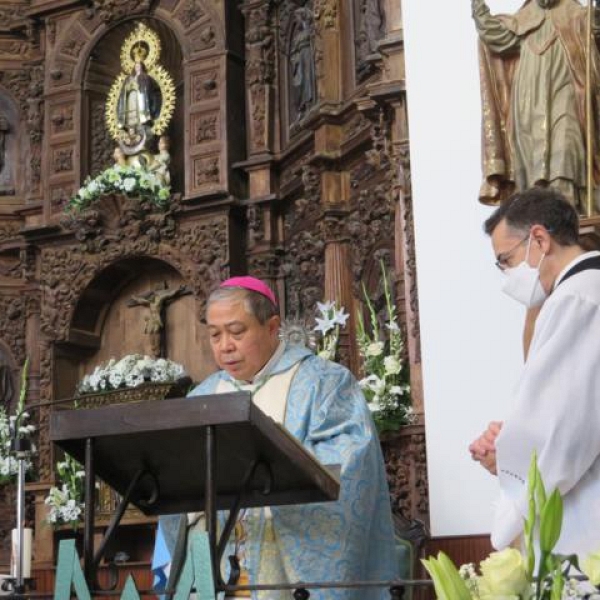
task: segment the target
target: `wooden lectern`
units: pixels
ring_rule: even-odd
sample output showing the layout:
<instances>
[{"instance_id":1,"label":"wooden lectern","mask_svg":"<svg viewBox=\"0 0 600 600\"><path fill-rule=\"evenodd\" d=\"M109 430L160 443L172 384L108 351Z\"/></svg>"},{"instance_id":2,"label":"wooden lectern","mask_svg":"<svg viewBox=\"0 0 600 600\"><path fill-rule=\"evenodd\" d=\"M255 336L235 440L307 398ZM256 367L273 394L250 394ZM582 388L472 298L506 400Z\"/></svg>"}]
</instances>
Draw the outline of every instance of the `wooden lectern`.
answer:
<instances>
[{"instance_id":1,"label":"wooden lectern","mask_svg":"<svg viewBox=\"0 0 600 600\"><path fill-rule=\"evenodd\" d=\"M96 571L108 543L130 501L147 515L205 511L216 584L222 583L218 565L240 508L337 500L339 492L338 468L325 467L280 425L276 423L253 404L249 392L240 392L147 402L112 405L91 409L56 410L51 414L50 439L65 451L84 464L86 470L84 545L84 572L89 585L94 587ZM94 480L96 476L114 488L123 498L95 556L93 550L94 506ZM216 528L217 510L231 511L219 541Z\"/></svg>"}]
</instances>

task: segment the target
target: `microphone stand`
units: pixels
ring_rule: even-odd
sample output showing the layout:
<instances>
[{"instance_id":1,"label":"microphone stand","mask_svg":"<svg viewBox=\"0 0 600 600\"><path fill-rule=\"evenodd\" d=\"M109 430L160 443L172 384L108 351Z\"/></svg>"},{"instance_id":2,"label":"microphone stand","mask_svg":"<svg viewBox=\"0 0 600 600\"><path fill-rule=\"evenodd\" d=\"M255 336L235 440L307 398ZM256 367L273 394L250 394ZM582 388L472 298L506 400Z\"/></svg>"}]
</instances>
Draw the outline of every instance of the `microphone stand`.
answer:
<instances>
[{"instance_id":1,"label":"microphone stand","mask_svg":"<svg viewBox=\"0 0 600 600\"><path fill-rule=\"evenodd\" d=\"M32 447L30 439L18 436L18 423L20 419L17 419L12 433L11 450L15 455L18 463L17 492L17 547L16 551L14 575L3 580L1 588L3 592L9 592L14 598L25 597L26 592L35 589L35 582L33 578L24 576L24 534L25 512L25 476L27 461L32 457Z\"/></svg>"}]
</instances>

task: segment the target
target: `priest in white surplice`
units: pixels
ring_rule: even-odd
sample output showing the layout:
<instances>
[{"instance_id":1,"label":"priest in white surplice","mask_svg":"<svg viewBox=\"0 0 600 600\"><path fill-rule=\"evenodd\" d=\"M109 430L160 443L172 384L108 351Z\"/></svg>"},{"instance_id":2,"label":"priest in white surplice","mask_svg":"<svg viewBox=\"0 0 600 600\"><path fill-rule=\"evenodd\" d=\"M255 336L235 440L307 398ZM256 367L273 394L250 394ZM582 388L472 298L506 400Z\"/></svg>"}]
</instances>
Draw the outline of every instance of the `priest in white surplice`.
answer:
<instances>
[{"instance_id":1,"label":"priest in white surplice","mask_svg":"<svg viewBox=\"0 0 600 600\"><path fill-rule=\"evenodd\" d=\"M579 221L575 211L558 192L551 189L534 188L513 196L486 221L485 230L491 237L497 266L507 275L503 291L527 307L542 306L522 374L515 391L514 403L504 423L494 422L470 447L471 455L492 473L498 475L501 491L492 532L492 544L502 549L520 537L527 512L527 473L533 450L537 452L539 467L548 491L558 487L564 499L564 517L561 535L555 551L562 554L578 553L581 557L600 549L600 382L600 251L585 252L578 242Z\"/></svg>"}]
</instances>

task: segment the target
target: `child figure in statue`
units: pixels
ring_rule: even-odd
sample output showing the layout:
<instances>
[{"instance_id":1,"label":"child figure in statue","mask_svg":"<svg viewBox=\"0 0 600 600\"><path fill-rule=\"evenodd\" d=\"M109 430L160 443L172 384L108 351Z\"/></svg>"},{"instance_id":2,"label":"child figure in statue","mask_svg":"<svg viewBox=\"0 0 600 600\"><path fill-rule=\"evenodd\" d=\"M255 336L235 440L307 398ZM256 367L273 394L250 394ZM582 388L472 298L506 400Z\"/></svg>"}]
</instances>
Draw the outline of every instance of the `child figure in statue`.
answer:
<instances>
[{"instance_id":1,"label":"child figure in statue","mask_svg":"<svg viewBox=\"0 0 600 600\"><path fill-rule=\"evenodd\" d=\"M116 146L113 153L113 158L115 162L113 167L124 167L128 166L127 158L124 152L120 146Z\"/></svg>"},{"instance_id":2,"label":"child figure in statue","mask_svg":"<svg viewBox=\"0 0 600 600\"><path fill-rule=\"evenodd\" d=\"M150 166L149 170L155 173L158 179L166 186L170 186L170 173L169 169L170 161L170 155L169 151L170 141L169 136L163 135L159 137L158 148L158 152L154 157L154 161Z\"/></svg>"}]
</instances>

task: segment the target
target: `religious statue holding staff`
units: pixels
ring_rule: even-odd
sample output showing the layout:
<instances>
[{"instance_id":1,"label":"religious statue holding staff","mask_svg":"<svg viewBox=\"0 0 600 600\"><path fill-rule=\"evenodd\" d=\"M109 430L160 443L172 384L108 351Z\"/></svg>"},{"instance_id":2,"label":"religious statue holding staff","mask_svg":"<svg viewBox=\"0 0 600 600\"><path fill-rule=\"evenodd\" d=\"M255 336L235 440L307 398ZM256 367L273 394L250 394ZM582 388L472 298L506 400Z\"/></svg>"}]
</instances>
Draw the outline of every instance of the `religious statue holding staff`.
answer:
<instances>
[{"instance_id":1,"label":"religious statue holding staff","mask_svg":"<svg viewBox=\"0 0 600 600\"><path fill-rule=\"evenodd\" d=\"M495 204L504 200L515 190L524 190L536 185L557 187L581 212L585 206L588 186L596 197L589 196L587 203L599 206L600 161L598 156L600 95L599 84L600 76L598 50L595 43L589 43L591 11L576 0L527 0L514 15L491 15L485 0L471 0L473 16L480 39L480 69L482 104L482 157L484 178L479 197L482 203ZM588 154L588 144L593 152Z\"/></svg>"}]
</instances>

